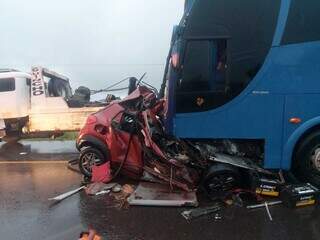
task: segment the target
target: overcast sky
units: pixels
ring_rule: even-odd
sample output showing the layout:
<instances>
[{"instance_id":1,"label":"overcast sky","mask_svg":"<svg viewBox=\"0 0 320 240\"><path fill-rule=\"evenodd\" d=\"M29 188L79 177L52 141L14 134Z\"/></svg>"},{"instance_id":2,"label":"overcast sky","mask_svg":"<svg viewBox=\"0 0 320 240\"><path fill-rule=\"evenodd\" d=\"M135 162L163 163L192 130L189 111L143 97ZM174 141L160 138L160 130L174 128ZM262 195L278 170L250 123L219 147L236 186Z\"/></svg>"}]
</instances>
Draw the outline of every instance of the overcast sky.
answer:
<instances>
[{"instance_id":1,"label":"overcast sky","mask_svg":"<svg viewBox=\"0 0 320 240\"><path fill-rule=\"evenodd\" d=\"M0 68L14 68L28 72L32 65L42 65L69 76L74 88L80 85L85 85L95 89L103 88L127 76L138 76L148 72L147 80L158 87L160 86L165 60L168 50L173 25L178 23L183 13L184 0L49 0L0 0L0 27L1 31L0 44Z\"/></svg>"}]
</instances>

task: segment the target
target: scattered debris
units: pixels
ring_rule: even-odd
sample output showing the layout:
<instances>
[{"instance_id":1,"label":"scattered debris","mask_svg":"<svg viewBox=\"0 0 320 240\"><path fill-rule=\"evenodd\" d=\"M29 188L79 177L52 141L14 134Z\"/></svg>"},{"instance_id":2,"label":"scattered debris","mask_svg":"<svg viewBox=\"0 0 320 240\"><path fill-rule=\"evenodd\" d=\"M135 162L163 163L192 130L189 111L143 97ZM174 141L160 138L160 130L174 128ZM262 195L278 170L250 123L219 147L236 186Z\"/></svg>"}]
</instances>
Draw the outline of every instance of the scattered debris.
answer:
<instances>
[{"instance_id":1,"label":"scattered debris","mask_svg":"<svg viewBox=\"0 0 320 240\"><path fill-rule=\"evenodd\" d=\"M135 190L134 187L128 184L126 184L122 186L121 192L117 193L119 194L114 195L115 200L118 201L118 207L121 209L127 207L127 200L128 198L134 191Z\"/></svg>"},{"instance_id":2,"label":"scattered debris","mask_svg":"<svg viewBox=\"0 0 320 240\"><path fill-rule=\"evenodd\" d=\"M317 188L312 185L308 183L306 184L301 184L289 185L283 188L282 192L281 193L281 198L285 206L292 208L306 206L314 205L318 203L319 201L320 196L320 192Z\"/></svg>"},{"instance_id":3,"label":"scattered debris","mask_svg":"<svg viewBox=\"0 0 320 240\"><path fill-rule=\"evenodd\" d=\"M156 183L164 184L165 182L154 176L145 171L144 171L142 176L141 176L140 180L143 181L149 182Z\"/></svg>"},{"instance_id":4,"label":"scattered debris","mask_svg":"<svg viewBox=\"0 0 320 240\"><path fill-rule=\"evenodd\" d=\"M110 190L103 190L101 191L96 193L95 196L106 194L110 193Z\"/></svg>"},{"instance_id":5,"label":"scattered debris","mask_svg":"<svg viewBox=\"0 0 320 240\"><path fill-rule=\"evenodd\" d=\"M112 188L112 192L114 193L118 193L121 192L122 188L123 187L119 184L117 184Z\"/></svg>"},{"instance_id":6,"label":"scattered debris","mask_svg":"<svg viewBox=\"0 0 320 240\"><path fill-rule=\"evenodd\" d=\"M247 209L254 209L258 208L265 207L267 214L270 220L270 221L274 221L273 220L272 216L270 212L269 206L272 206L282 204L282 201L277 201L269 202L265 201L264 203L260 204L253 205L247 206Z\"/></svg>"},{"instance_id":7,"label":"scattered debris","mask_svg":"<svg viewBox=\"0 0 320 240\"><path fill-rule=\"evenodd\" d=\"M245 205L244 202L244 201L249 200L249 201L253 200L257 202L261 202L263 199L261 196L257 195L254 191L243 189L235 189L225 194L225 198L221 199L227 206L234 205L238 207L242 207Z\"/></svg>"},{"instance_id":8,"label":"scattered debris","mask_svg":"<svg viewBox=\"0 0 320 240\"><path fill-rule=\"evenodd\" d=\"M261 204L250 205L245 208L249 209L254 209L258 208L265 207L265 203L261 203ZM276 201L268 202L267 203L268 206L272 206L282 204L282 201L278 200L280 201Z\"/></svg>"},{"instance_id":9,"label":"scattered debris","mask_svg":"<svg viewBox=\"0 0 320 240\"><path fill-rule=\"evenodd\" d=\"M213 206L202 208L198 208L196 209L183 211L181 214L186 220L191 220L202 216L207 215L214 213L215 213L221 210L221 204L219 203L217 203Z\"/></svg>"},{"instance_id":10,"label":"scattered debris","mask_svg":"<svg viewBox=\"0 0 320 240\"><path fill-rule=\"evenodd\" d=\"M123 195L126 197L130 196L134 191L134 189L131 185L127 184L123 185L121 190Z\"/></svg>"},{"instance_id":11,"label":"scattered debris","mask_svg":"<svg viewBox=\"0 0 320 240\"><path fill-rule=\"evenodd\" d=\"M217 220L222 220L222 216L220 214L216 213L214 217L214 218L217 222Z\"/></svg>"},{"instance_id":12,"label":"scattered debris","mask_svg":"<svg viewBox=\"0 0 320 240\"><path fill-rule=\"evenodd\" d=\"M255 188L255 192L258 194L273 197L279 197L281 189L285 185L285 181L281 171L276 175L263 175L256 173L253 182L253 187Z\"/></svg>"},{"instance_id":13,"label":"scattered debris","mask_svg":"<svg viewBox=\"0 0 320 240\"><path fill-rule=\"evenodd\" d=\"M171 190L169 186L161 184L155 183L141 182L138 186L134 193L128 198L129 205L150 206L182 207L183 206L197 207L198 205L197 197L195 192L187 192L180 190Z\"/></svg>"},{"instance_id":14,"label":"scattered debris","mask_svg":"<svg viewBox=\"0 0 320 240\"><path fill-rule=\"evenodd\" d=\"M227 206L230 206L234 204L234 201L231 199L225 199L224 202Z\"/></svg>"},{"instance_id":15,"label":"scattered debris","mask_svg":"<svg viewBox=\"0 0 320 240\"><path fill-rule=\"evenodd\" d=\"M111 183L105 184L101 182L96 182L98 183L93 183L88 185L85 189L86 194L89 195L97 195L97 193L99 193L103 191L107 191L112 189L118 184L116 183Z\"/></svg>"},{"instance_id":16,"label":"scattered debris","mask_svg":"<svg viewBox=\"0 0 320 240\"><path fill-rule=\"evenodd\" d=\"M240 194L233 194L232 197L233 204L238 207L243 207L244 204L242 198L241 199Z\"/></svg>"},{"instance_id":17,"label":"scattered debris","mask_svg":"<svg viewBox=\"0 0 320 240\"><path fill-rule=\"evenodd\" d=\"M267 202L263 203L265 204L265 206L268 216L271 222L272 220L273 222L273 219L270 212L268 205L268 203Z\"/></svg>"},{"instance_id":18,"label":"scattered debris","mask_svg":"<svg viewBox=\"0 0 320 240\"><path fill-rule=\"evenodd\" d=\"M83 187L80 187L74 190L72 190L68 192L62 194L55 197L47 199L50 201L61 201L79 192L85 188L85 186L81 186Z\"/></svg>"}]
</instances>

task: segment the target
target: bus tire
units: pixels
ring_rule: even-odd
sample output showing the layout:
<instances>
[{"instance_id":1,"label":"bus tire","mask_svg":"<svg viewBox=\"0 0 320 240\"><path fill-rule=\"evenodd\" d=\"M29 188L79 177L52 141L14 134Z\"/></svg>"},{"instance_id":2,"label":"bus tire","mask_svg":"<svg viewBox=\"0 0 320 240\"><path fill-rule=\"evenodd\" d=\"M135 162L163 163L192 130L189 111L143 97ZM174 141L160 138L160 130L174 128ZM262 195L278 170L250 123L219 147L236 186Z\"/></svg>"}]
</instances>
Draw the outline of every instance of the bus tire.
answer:
<instances>
[{"instance_id":1,"label":"bus tire","mask_svg":"<svg viewBox=\"0 0 320 240\"><path fill-rule=\"evenodd\" d=\"M302 141L299 145L294 155L293 170L297 178L302 181L309 182L314 185L320 186L320 132L319 130L312 133L304 139Z\"/></svg>"}]
</instances>

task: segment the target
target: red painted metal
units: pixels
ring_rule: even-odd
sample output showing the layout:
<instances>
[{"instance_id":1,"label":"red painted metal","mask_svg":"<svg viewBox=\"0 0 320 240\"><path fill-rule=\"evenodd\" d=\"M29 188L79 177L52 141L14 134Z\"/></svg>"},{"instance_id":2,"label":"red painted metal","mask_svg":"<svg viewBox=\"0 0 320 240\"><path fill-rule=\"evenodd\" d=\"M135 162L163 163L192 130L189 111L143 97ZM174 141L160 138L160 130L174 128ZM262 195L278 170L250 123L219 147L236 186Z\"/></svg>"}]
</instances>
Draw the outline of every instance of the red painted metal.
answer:
<instances>
[{"instance_id":1,"label":"red painted metal","mask_svg":"<svg viewBox=\"0 0 320 240\"><path fill-rule=\"evenodd\" d=\"M194 184L186 167L178 161L167 156L166 152L166 148L153 140L152 133L156 127L158 133L163 131L162 126L158 117L163 115L165 100L158 101L155 94L151 90L146 87L140 86L132 93L127 97L121 101L115 101L105 108L94 114L96 118L96 122L92 124L86 124L80 132L78 141L87 135L93 136L101 140L109 150L111 158L110 160L111 168L115 171L121 167L121 173L126 175L132 178L139 179L144 170L156 177L167 182L173 187L174 186L189 191L194 189ZM97 131L96 124L106 127L109 131ZM133 118L132 122L125 120L128 116ZM125 130L124 127L127 124L129 124Z\"/></svg>"}]
</instances>

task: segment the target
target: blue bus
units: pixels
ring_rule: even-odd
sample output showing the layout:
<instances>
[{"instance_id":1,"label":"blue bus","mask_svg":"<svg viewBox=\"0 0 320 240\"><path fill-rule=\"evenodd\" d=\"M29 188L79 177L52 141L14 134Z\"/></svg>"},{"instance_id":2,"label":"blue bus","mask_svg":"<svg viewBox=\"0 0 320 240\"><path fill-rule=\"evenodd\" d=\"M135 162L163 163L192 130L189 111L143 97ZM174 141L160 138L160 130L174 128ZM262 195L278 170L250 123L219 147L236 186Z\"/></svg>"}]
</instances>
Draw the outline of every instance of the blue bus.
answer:
<instances>
[{"instance_id":1,"label":"blue bus","mask_svg":"<svg viewBox=\"0 0 320 240\"><path fill-rule=\"evenodd\" d=\"M320 0L275 0L271 1L261 0L186 0L184 14L178 26L174 27L169 55L160 94L168 99L168 108L165 121L167 132L179 138L192 141L219 144L225 148L223 151L253 159L267 169L291 170L299 177L316 185L320 185L320 26Z\"/></svg>"}]
</instances>

